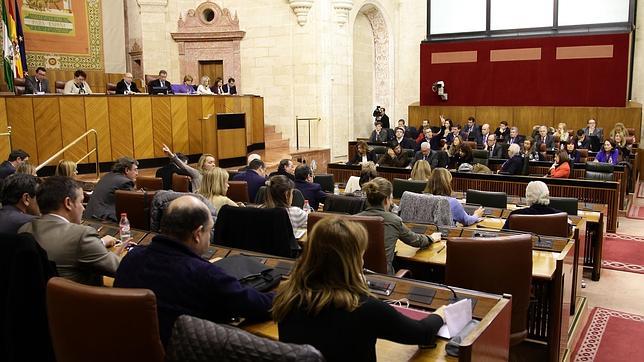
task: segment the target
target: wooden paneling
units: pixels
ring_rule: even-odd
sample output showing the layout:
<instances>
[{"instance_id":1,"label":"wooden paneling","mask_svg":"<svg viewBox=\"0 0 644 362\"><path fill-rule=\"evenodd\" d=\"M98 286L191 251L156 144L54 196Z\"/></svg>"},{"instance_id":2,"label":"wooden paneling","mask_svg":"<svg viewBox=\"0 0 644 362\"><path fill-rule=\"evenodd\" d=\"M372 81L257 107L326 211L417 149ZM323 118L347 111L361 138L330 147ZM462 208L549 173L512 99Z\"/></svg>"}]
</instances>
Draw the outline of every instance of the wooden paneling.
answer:
<instances>
[{"instance_id":1,"label":"wooden paneling","mask_svg":"<svg viewBox=\"0 0 644 362\"><path fill-rule=\"evenodd\" d=\"M258 142L254 142L254 137L255 127L252 127L253 111L253 107L252 98L245 97L240 99L240 107L238 112L245 113L246 125L246 136L247 144L252 144Z\"/></svg>"},{"instance_id":2,"label":"wooden paneling","mask_svg":"<svg viewBox=\"0 0 644 362\"><path fill-rule=\"evenodd\" d=\"M152 112L153 148L154 157L164 157L162 147L163 143L172 147L172 121L171 98L169 97L156 97L151 98Z\"/></svg>"},{"instance_id":3,"label":"wooden paneling","mask_svg":"<svg viewBox=\"0 0 644 362\"><path fill-rule=\"evenodd\" d=\"M178 97L176 96L172 98L171 105L171 109L172 147L173 152L181 152L187 154L189 153L188 128L188 96L184 96Z\"/></svg>"},{"instance_id":4,"label":"wooden paneling","mask_svg":"<svg viewBox=\"0 0 644 362\"><path fill-rule=\"evenodd\" d=\"M264 119L264 99L261 97L252 97L253 119ZM258 125L253 120L252 124L253 130L253 144L265 142L264 133L264 126L262 121L262 125ZM249 124L252 120L247 116L246 120L247 124L246 128L249 128Z\"/></svg>"},{"instance_id":5,"label":"wooden paneling","mask_svg":"<svg viewBox=\"0 0 644 362\"><path fill-rule=\"evenodd\" d=\"M102 71L90 70L86 70L85 72L87 76L86 81L89 85L93 93L104 93L106 89L105 84L105 73ZM51 93L55 93L55 81L68 81L74 78L74 74L75 70L67 70L47 69L47 78L49 81L49 90Z\"/></svg>"},{"instance_id":6,"label":"wooden paneling","mask_svg":"<svg viewBox=\"0 0 644 362\"><path fill-rule=\"evenodd\" d=\"M217 140L218 154L220 159L232 158L237 157L246 157L246 148L244 143L238 142L239 138L243 138L245 135L245 129L228 129L224 130L217 130Z\"/></svg>"},{"instance_id":7,"label":"wooden paneling","mask_svg":"<svg viewBox=\"0 0 644 362\"><path fill-rule=\"evenodd\" d=\"M112 158L115 159L125 156L134 157L134 149L132 125L132 118L130 102L130 97L108 97L108 101L110 136Z\"/></svg>"},{"instance_id":8,"label":"wooden paneling","mask_svg":"<svg viewBox=\"0 0 644 362\"><path fill-rule=\"evenodd\" d=\"M134 154L135 158L140 159L154 158L153 130L151 102L153 97L144 97L132 96L134 97L129 97L131 102L131 108L137 111L132 112L132 124L134 148Z\"/></svg>"},{"instance_id":9,"label":"wooden paneling","mask_svg":"<svg viewBox=\"0 0 644 362\"><path fill-rule=\"evenodd\" d=\"M86 116L85 121L85 130L94 129L97 131L98 139L98 153L100 162L107 162L113 160L112 156L110 130L108 97L85 97L85 112ZM95 142L93 134L87 137L87 152L95 147ZM90 155L89 159L82 162L95 162L95 155Z\"/></svg>"},{"instance_id":10,"label":"wooden paneling","mask_svg":"<svg viewBox=\"0 0 644 362\"><path fill-rule=\"evenodd\" d=\"M38 157L39 163L42 163L61 149L63 144L61 130L61 121L68 121L63 118L63 113L59 112L59 107L58 100L54 97L39 97L33 99L34 118L34 122L36 137L36 142L38 145ZM76 119L84 117L82 113L79 117L70 117L69 121L72 122ZM51 162L50 165L54 165L63 157L59 157Z\"/></svg>"},{"instance_id":11,"label":"wooden paneling","mask_svg":"<svg viewBox=\"0 0 644 362\"><path fill-rule=\"evenodd\" d=\"M202 122L202 118L204 115L202 111L202 97L192 97L188 96L188 121L189 149L189 154L201 153L203 149L201 128Z\"/></svg>"},{"instance_id":12,"label":"wooden paneling","mask_svg":"<svg viewBox=\"0 0 644 362\"><path fill-rule=\"evenodd\" d=\"M568 130L572 133L578 129L586 127L588 119L596 117L597 113L597 108L591 107L556 107L554 115L553 126L557 127L560 122L566 123Z\"/></svg>"},{"instance_id":13,"label":"wooden paneling","mask_svg":"<svg viewBox=\"0 0 644 362\"><path fill-rule=\"evenodd\" d=\"M483 124L488 123L492 129L492 132L498 127L499 123L504 120L511 124L513 117L513 111L511 108L491 107L477 107L475 113L475 117L478 124ZM467 123L467 117L465 117L460 124L463 128ZM454 124L458 124L458 122L454 121Z\"/></svg>"},{"instance_id":14,"label":"wooden paneling","mask_svg":"<svg viewBox=\"0 0 644 362\"><path fill-rule=\"evenodd\" d=\"M6 102L4 98L0 98L0 133L6 133L7 131L8 120L7 119ZM10 141L9 143L10 138L6 136L2 136L4 137L0 137L0 157L6 157L11 152Z\"/></svg>"},{"instance_id":15,"label":"wooden paneling","mask_svg":"<svg viewBox=\"0 0 644 362\"><path fill-rule=\"evenodd\" d=\"M86 99L82 97L51 97L51 99L57 102L56 106L60 108L60 123L62 126L62 143L57 145L53 152L56 152L73 141L85 132L86 124L86 114L90 115L95 111L91 108L86 110L85 103ZM88 152L88 145L87 140L82 140L64 153L64 159L76 162ZM38 125L38 118L35 123ZM82 162L88 162L86 159Z\"/></svg>"},{"instance_id":16,"label":"wooden paneling","mask_svg":"<svg viewBox=\"0 0 644 362\"><path fill-rule=\"evenodd\" d=\"M8 125L12 126L12 143L13 149L22 149L30 155L30 163L34 164L38 164L38 154L34 124L34 115L33 110L32 97L16 97L6 102L6 106L8 121Z\"/></svg>"}]
</instances>

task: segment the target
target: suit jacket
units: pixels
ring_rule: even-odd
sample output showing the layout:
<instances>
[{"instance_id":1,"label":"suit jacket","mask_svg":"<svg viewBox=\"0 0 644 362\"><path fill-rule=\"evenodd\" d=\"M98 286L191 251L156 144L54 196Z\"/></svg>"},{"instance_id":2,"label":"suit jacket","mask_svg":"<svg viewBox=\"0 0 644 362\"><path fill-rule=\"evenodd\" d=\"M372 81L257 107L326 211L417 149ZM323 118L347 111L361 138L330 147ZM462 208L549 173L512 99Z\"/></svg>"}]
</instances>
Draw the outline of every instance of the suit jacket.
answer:
<instances>
[{"instance_id":1,"label":"suit jacket","mask_svg":"<svg viewBox=\"0 0 644 362\"><path fill-rule=\"evenodd\" d=\"M502 166L500 172L505 174L516 175L521 174L524 158L520 155L515 155L506 161Z\"/></svg>"},{"instance_id":2,"label":"suit jacket","mask_svg":"<svg viewBox=\"0 0 644 362\"><path fill-rule=\"evenodd\" d=\"M449 157L446 151L434 151L432 150L428 156L423 155L421 151L416 152L412 164L419 160L424 160L428 162L433 169L439 167L447 167L449 163Z\"/></svg>"},{"instance_id":3,"label":"suit jacket","mask_svg":"<svg viewBox=\"0 0 644 362\"><path fill-rule=\"evenodd\" d=\"M16 172L16 168L8 161L4 161L0 166L0 180L2 180L7 177Z\"/></svg>"},{"instance_id":4,"label":"suit jacket","mask_svg":"<svg viewBox=\"0 0 644 362\"><path fill-rule=\"evenodd\" d=\"M410 149L415 150L417 145L413 139L409 138L403 137L399 143L397 139L394 139L394 141L398 142L402 148L403 149Z\"/></svg>"},{"instance_id":5,"label":"suit jacket","mask_svg":"<svg viewBox=\"0 0 644 362\"><path fill-rule=\"evenodd\" d=\"M590 140L588 136L586 136L583 141L580 141L576 136L573 140L577 149L589 149L590 147Z\"/></svg>"},{"instance_id":6,"label":"suit jacket","mask_svg":"<svg viewBox=\"0 0 644 362\"><path fill-rule=\"evenodd\" d=\"M57 270L60 276L84 284L98 286L102 286L102 275L114 276L120 261L116 255L105 248L96 230L92 227L68 222L55 215L47 214L22 226L18 231L32 234L46 252L50 260L56 263Z\"/></svg>"},{"instance_id":7,"label":"suit jacket","mask_svg":"<svg viewBox=\"0 0 644 362\"><path fill-rule=\"evenodd\" d=\"M110 172L101 178L95 187L83 215L85 219L93 218L103 220L108 219L114 221L118 221L115 210L115 190L130 190L134 189L134 182L121 173Z\"/></svg>"},{"instance_id":8,"label":"suit jacket","mask_svg":"<svg viewBox=\"0 0 644 362\"><path fill-rule=\"evenodd\" d=\"M221 91L218 87L214 86L213 86L209 89L215 94L224 94L225 92L222 85Z\"/></svg>"},{"instance_id":9,"label":"suit jacket","mask_svg":"<svg viewBox=\"0 0 644 362\"><path fill-rule=\"evenodd\" d=\"M226 84L223 85L223 89L224 93L227 93L231 95L237 94L236 86L232 86L230 87L227 82Z\"/></svg>"},{"instance_id":10,"label":"suit jacket","mask_svg":"<svg viewBox=\"0 0 644 362\"><path fill-rule=\"evenodd\" d=\"M585 129L584 127L584 132L586 135L587 136L597 136L600 142L602 142L604 139L603 128L596 127L593 133L591 134L589 129L587 126Z\"/></svg>"},{"instance_id":11,"label":"suit jacket","mask_svg":"<svg viewBox=\"0 0 644 362\"><path fill-rule=\"evenodd\" d=\"M420 140L421 141L416 143L416 151L418 151L421 149L421 145L424 141L430 144L430 148L434 151L440 150L442 149L441 145L441 141L442 139L440 134L434 134L431 139L424 138Z\"/></svg>"},{"instance_id":12,"label":"suit jacket","mask_svg":"<svg viewBox=\"0 0 644 362\"><path fill-rule=\"evenodd\" d=\"M266 179L253 170L249 169L236 175L233 178L234 181L246 181L248 186L249 200L253 202L260 187L265 185Z\"/></svg>"},{"instance_id":13,"label":"suit jacket","mask_svg":"<svg viewBox=\"0 0 644 362\"><path fill-rule=\"evenodd\" d=\"M503 139L501 140L506 140L510 138L510 128L508 127L507 126L504 132L501 132L500 128L497 128L494 133L496 135L497 139L498 140Z\"/></svg>"},{"instance_id":14,"label":"suit jacket","mask_svg":"<svg viewBox=\"0 0 644 362\"><path fill-rule=\"evenodd\" d=\"M386 129L383 128L380 132L381 133L376 133L375 129L374 131L373 129L369 142L375 143L380 142L387 142L388 138L388 134L386 130Z\"/></svg>"},{"instance_id":15,"label":"suit jacket","mask_svg":"<svg viewBox=\"0 0 644 362\"><path fill-rule=\"evenodd\" d=\"M326 193L323 192L320 185L316 183L310 183L304 180L295 180L295 187L302 193L305 200L308 200L309 204L314 211L318 210L319 204L320 202L324 202L326 198Z\"/></svg>"},{"instance_id":16,"label":"suit jacket","mask_svg":"<svg viewBox=\"0 0 644 362\"><path fill-rule=\"evenodd\" d=\"M382 124L383 128L390 128L390 123L389 118L387 114L383 114L380 121Z\"/></svg>"},{"instance_id":17,"label":"suit jacket","mask_svg":"<svg viewBox=\"0 0 644 362\"><path fill-rule=\"evenodd\" d=\"M155 174L155 177L161 178L163 183L163 190L170 190L172 187L172 175L176 173L180 175L191 176L191 174L180 168L172 162L158 169Z\"/></svg>"},{"instance_id":18,"label":"suit jacket","mask_svg":"<svg viewBox=\"0 0 644 362\"><path fill-rule=\"evenodd\" d=\"M116 94L124 94L127 89L127 87L125 82L123 79L117 83L116 86ZM140 92L135 82L130 83L130 90L131 92L140 93Z\"/></svg>"},{"instance_id":19,"label":"suit jacket","mask_svg":"<svg viewBox=\"0 0 644 362\"><path fill-rule=\"evenodd\" d=\"M517 144L521 147L523 147L523 143L526 137L519 135L514 138L508 138L508 143L509 145L513 144Z\"/></svg>"},{"instance_id":20,"label":"suit jacket","mask_svg":"<svg viewBox=\"0 0 644 362\"><path fill-rule=\"evenodd\" d=\"M379 166L392 167L399 167L401 168L409 166L409 160L407 156L403 153L393 158L387 153L381 156L377 163Z\"/></svg>"},{"instance_id":21,"label":"suit jacket","mask_svg":"<svg viewBox=\"0 0 644 362\"><path fill-rule=\"evenodd\" d=\"M372 151L368 151L366 157L367 157L367 161L371 161L375 163L378 161L376 157L376 154ZM357 151L353 159L350 163L353 164L360 164L362 161L362 157Z\"/></svg>"},{"instance_id":22,"label":"suit jacket","mask_svg":"<svg viewBox=\"0 0 644 362\"><path fill-rule=\"evenodd\" d=\"M40 88L38 87L38 83L35 77L34 76L30 76L25 78L25 94L35 94L39 92L49 93L48 86L48 80L43 78Z\"/></svg>"},{"instance_id":23,"label":"suit jacket","mask_svg":"<svg viewBox=\"0 0 644 362\"><path fill-rule=\"evenodd\" d=\"M162 90L154 90L155 87L161 87L161 81L158 79L151 81L148 86L148 93L151 94L157 94L166 93ZM170 82L166 80L164 83L165 89L167 90L167 94L174 94Z\"/></svg>"},{"instance_id":24,"label":"suit jacket","mask_svg":"<svg viewBox=\"0 0 644 362\"><path fill-rule=\"evenodd\" d=\"M492 148L488 148L487 153L488 151L489 158L494 158L501 159L506 158L504 152L504 147L500 144L497 142Z\"/></svg>"},{"instance_id":25,"label":"suit jacket","mask_svg":"<svg viewBox=\"0 0 644 362\"><path fill-rule=\"evenodd\" d=\"M471 128L467 126L464 127L461 133L462 137L464 141L473 140L479 143L479 139L481 138L481 133L480 129L478 125L474 124Z\"/></svg>"},{"instance_id":26,"label":"suit jacket","mask_svg":"<svg viewBox=\"0 0 644 362\"><path fill-rule=\"evenodd\" d=\"M545 143L546 147L546 149L550 149L554 147L554 138L551 134L547 134L544 143L544 139L539 135L535 138L535 148L538 152L540 149L540 145Z\"/></svg>"},{"instance_id":27,"label":"suit jacket","mask_svg":"<svg viewBox=\"0 0 644 362\"><path fill-rule=\"evenodd\" d=\"M36 216L24 213L13 205L4 205L0 211L0 233L16 234L19 228L23 225L32 220L36 218Z\"/></svg>"}]
</instances>

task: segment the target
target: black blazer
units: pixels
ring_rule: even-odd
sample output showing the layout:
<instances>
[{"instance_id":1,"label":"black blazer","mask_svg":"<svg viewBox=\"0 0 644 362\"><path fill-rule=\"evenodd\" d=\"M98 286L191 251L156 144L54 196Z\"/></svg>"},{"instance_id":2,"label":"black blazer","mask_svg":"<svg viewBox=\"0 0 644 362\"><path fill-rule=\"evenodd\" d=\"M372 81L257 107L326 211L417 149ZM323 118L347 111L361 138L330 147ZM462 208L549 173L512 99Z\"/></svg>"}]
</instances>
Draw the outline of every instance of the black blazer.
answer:
<instances>
[{"instance_id":1,"label":"black blazer","mask_svg":"<svg viewBox=\"0 0 644 362\"><path fill-rule=\"evenodd\" d=\"M540 135L535 136L535 148L538 152L540 149L540 145L545 143L547 147L545 148L550 149L554 147L554 138L552 135L548 134L546 136L545 142L544 141Z\"/></svg>"},{"instance_id":2,"label":"black blazer","mask_svg":"<svg viewBox=\"0 0 644 362\"><path fill-rule=\"evenodd\" d=\"M489 155L489 158L494 158L501 159L506 158L504 154L504 149L502 145L497 142L494 146L492 150L488 149L487 151Z\"/></svg>"},{"instance_id":3,"label":"black blazer","mask_svg":"<svg viewBox=\"0 0 644 362\"><path fill-rule=\"evenodd\" d=\"M376 155L374 151L368 151L366 157L367 155L367 161L371 161L375 163L377 162L377 160ZM362 157L357 151L352 161L351 160L351 164L358 164L362 162Z\"/></svg>"},{"instance_id":4,"label":"black blazer","mask_svg":"<svg viewBox=\"0 0 644 362\"><path fill-rule=\"evenodd\" d=\"M505 174L516 175L521 173L523 166L523 157L520 155L515 155L506 161L501 167L500 172Z\"/></svg>"},{"instance_id":5,"label":"black blazer","mask_svg":"<svg viewBox=\"0 0 644 362\"><path fill-rule=\"evenodd\" d=\"M375 130L373 131L369 140L369 142L375 143L380 142L382 143L387 142L388 138L388 133L385 128L381 129L381 130L379 134L377 134Z\"/></svg>"},{"instance_id":6,"label":"black blazer","mask_svg":"<svg viewBox=\"0 0 644 362\"><path fill-rule=\"evenodd\" d=\"M514 138L508 138L508 143L509 145L514 144L518 144L522 149L523 145L524 140L525 142L525 137L520 135L519 135Z\"/></svg>"},{"instance_id":7,"label":"black blazer","mask_svg":"<svg viewBox=\"0 0 644 362\"><path fill-rule=\"evenodd\" d=\"M498 140L502 139L503 140L508 140L510 137L510 128L508 127L506 127L505 131L501 132L500 128L497 128L494 133L496 135L497 139Z\"/></svg>"},{"instance_id":8,"label":"black blazer","mask_svg":"<svg viewBox=\"0 0 644 362\"><path fill-rule=\"evenodd\" d=\"M400 146L404 149L410 149L415 150L417 145L416 145L415 141L409 138L403 137L401 141L399 142ZM397 142L397 139L395 139L393 140Z\"/></svg>"},{"instance_id":9,"label":"black blazer","mask_svg":"<svg viewBox=\"0 0 644 362\"><path fill-rule=\"evenodd\" d=\"M127 89L127 88L126 84L124 80L122 80L117 83L116 88L116 94L124 94ZM130 83L130 91L137 93L141 93L140 92L135 82Z\"/></svg>"},{"instance_id":10,"label":"black blazer","mask_svg":"<svg viewBox=\"0 0 644 362\"><path fill-rule=\"evenodd\" d=\"M231 95L237 94L236 87L237 86L233 86L229 87L228 83L224 84L222 88L223 88L224 93L227 93Z\"/></svg>"},{"instance_id":11,"label":"black blazer","mask_svg":"<svg viewBox=\"0 0 644 362\"><path fill-rule=\"evenodd\" d=\"M155 87L161 87L161 83L159 79L158 79L151 81L148 85L148 93L151 94L162 94L160 93L175 94L172 90L171 84L167 79L164 83L165 87L166 90L154 90Z\"/></svg>"},{"instance_id":12,"label":"black blazer","mask_svg":"<svg viewBox=\"0 0 644 362\"><path fill-rule=\"evenodd\" d=\"M424 160L428 162L433 169L439 167L447 167L449 163L449 157L446 151L434 151L432 150L428 156L423 155L421 151L416 152L414 159L412 164L419 160Z\"/></svg>"}]
</instances>

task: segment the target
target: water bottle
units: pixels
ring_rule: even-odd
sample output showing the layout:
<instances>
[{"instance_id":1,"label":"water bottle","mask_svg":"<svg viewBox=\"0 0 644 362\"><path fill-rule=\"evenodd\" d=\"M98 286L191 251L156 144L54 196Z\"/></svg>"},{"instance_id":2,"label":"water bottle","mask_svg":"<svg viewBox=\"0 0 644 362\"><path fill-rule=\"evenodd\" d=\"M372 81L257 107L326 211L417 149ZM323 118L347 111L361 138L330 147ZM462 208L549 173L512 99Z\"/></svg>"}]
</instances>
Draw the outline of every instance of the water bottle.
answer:
<instances>
[{"instance_id":1,"label":"water bottle","mask_svg":"<svg viewBox=\"0 0 644 362\"><path fill-rule=\"evenodd\" d=\"M121 216L119 224L119 229L120 241L123 242L127 241L131 238L130 223L127 217L127 213L121 213Z\"/></svg>"},{"instance_id":2,"label":"water bottle","mask_svg":"<svg viewBox=\"0 0 644 362\"><path fill-rule=\"evenodd\" d=\"M338 184L335 184L334 187L334 192L333 190L334 195L339 195L340 193Z\"/></svg>"},{"instance_id":3,"label":"water bottle","mask_svg":"<svg viewBox=\"0 0 644 362\"><path fill-rule=\"evenodd\" d=\"M317 168L317 164L315 160L313 160L312 159L311 164L310 166L312 171L315 171Z\"/></svg>"},{"instance_id":4,"label":"water bottle","mask_svg":"<svg viewBox=\"0 0 644 362\"><path fill-rule=\"evenodd\" d=\"M305 199L303 209L307 214L311 212L312 210L311 205L310 207L309 202L310 201L306 200Z\"/></svg>"}]
</instances>

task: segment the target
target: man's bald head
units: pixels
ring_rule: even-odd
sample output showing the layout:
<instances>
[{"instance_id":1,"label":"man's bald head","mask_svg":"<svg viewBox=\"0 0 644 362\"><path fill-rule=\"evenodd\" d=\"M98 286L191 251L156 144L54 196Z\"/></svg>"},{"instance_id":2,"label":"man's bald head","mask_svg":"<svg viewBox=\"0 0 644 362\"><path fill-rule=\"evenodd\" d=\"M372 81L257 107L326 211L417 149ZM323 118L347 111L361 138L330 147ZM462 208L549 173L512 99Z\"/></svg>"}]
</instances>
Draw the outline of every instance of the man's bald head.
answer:
<instances>
[{"instance_id":1,"label":"man's bald head","mask_svg":"<svg viewBox=\"0 0 644 362\"><path fill-rule=\"evenodd\" d=\"M209 240L213 222L212 217L208 208L202 201L193 196L186 195L173 200L165 211L161 223L161 232L166 235L188 244L195 251L195 247L200 251L203 247L202 238ZM205 248L207 248L208 243L205 243ZM196 246L192 244L199 244Z\"/></svg>"}]
</instances>

